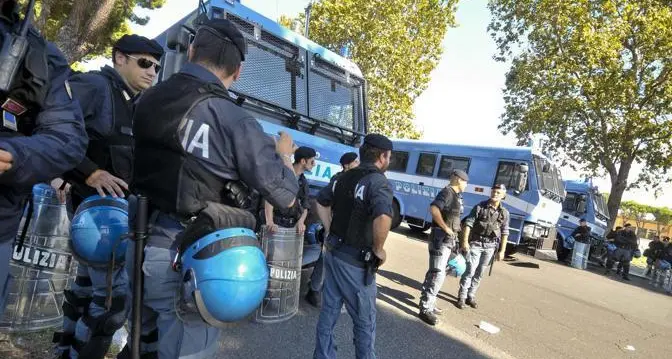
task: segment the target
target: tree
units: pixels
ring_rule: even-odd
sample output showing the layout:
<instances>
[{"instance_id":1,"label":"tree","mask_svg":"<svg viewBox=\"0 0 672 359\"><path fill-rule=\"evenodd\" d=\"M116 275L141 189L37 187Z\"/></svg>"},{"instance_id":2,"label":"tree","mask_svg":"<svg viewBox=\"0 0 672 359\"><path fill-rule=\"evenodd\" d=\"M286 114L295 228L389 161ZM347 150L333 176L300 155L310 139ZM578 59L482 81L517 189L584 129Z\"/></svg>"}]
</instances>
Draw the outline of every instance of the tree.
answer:
<instances>
[{"instance_id":1,"label":"tree","mask_svg":"<svg viewBox=\"0 0 672 359\"><path fill-rule=\"evenodd\" d=\"M655 218L657 227L657 231L659 235L661 235L669 230L670 225L672 225L672 212L669 208L663 207L657 207L652 209L652 213Z\"/></svg>"},{"instance_id":2,"label":"tree","mask_svg":"<svg viewBox=\"0 0 672 359\"><path fill-rule=\"evenodd\" d=\"M647 215L648 214L653 212L653 208L649 206L645 205L632 201L623 201L620 205L622 217L625 219L630 220L635 222L635 228L641 228L643 225Z\"/></svg>"},{"instance_id":3,"label":"tree","mask_svg":"<svg viewBox=\"0 0 672 359\"><path fill-rule=\"evenodd\" d=\"M437 65L442 53L441 43L448 28L455 25L454 13L457 0L322 0L313 2L309 27L309 38L337 53L345 44L350 46L352 59L361 69L368 83L370 131L398 138L420 138L420 132L414 127L412 106L415 100L427 87L431 72ZM297 19L282 16L280 23L293 30L294 20L305 25L305 14L300 14Z\"/></svg>"},{"instance_id":4,"label":"tree","mask_svg":"<svg viewBox=\"0 0 672 359\"><path fill-rule=\"evenodd\" d=\"M670 180L666 173L672 164L672 34L672 8L666 0L593 0L571 1L543 0L490 0L489 7L493 15L489 29L498 46L497 61L511 61L504 92L505 109L499 129L505 134L512 133L521 141L534 132L548 135L544 150L565 159L563 163L588 174L597 175L607 173L612 183L608 203L609 213L617 213L625 189L641 186L654 190L665 180ZM645 166L637 181L629 184L628 178L635 161Z\"/></svg>"},{"instance_id":5,"label":"tree","mask_svg":"<svg viewBox=\"0 0 672 359\"><path fill-rule=\"evenodd\" d=\"M129 32L129 23L133 22L145 25L149 18L136 16L133 11L136 6L149 9L155 9L163 6L166 0L106 0L88 1L66 0L36 0L35 27L49 40L54 42L64 54L67 60L72 63L99 55L108 54L113 43L124 34ZM21 3L25 5L26 0L22 0Z\"/></svg>"}]
</instances>

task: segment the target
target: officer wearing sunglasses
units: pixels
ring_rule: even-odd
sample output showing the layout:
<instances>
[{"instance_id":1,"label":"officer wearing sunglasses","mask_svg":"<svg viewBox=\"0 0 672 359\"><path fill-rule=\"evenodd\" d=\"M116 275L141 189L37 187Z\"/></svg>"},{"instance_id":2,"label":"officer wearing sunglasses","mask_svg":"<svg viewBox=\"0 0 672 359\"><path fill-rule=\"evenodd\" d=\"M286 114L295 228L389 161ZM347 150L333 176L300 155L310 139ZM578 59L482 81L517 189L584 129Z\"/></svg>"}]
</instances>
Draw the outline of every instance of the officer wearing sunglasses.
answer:
<instances>
[{"instance_id":1,"label":"officer wearing sunglasses","mask_svg":"<svg viewBox=\"0 0 672 359\"><path fill-rule=\"evenodd\" d=\"M96 194L102 196L125 197L132 174L132 118L135 98L144 90L152 85L159 68L158 64L163 54L163 49L157 42L138 35L124 35L113 47L113 67L105 66L99 71L76 74L69 79L73 97L79 101L84 117L87 132L90 139L85 159L73 170L63 176L72 186L72 200L74 209L87 197ZM63 303L64 323L58 346L62 358L86 358L95 359L104 357L111 343L113 334L125 323L129 308L126 304L129 295L127 291L128 279L126 270L118 262L112 273L112 285L108 289L106 268L95 268L80 261L76 280ZM105 300L111 290L112 306L106 311Z\"/></svg>"}]
</instances>

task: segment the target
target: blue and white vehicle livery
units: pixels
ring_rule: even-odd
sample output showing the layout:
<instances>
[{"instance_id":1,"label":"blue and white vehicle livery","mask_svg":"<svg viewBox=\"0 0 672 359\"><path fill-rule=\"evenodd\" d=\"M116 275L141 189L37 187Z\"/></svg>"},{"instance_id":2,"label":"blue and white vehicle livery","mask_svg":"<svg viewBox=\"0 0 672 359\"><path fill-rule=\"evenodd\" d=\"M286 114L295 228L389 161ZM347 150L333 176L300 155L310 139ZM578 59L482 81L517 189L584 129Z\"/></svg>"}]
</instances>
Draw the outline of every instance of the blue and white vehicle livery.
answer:
<instances>
[{"instance_id":1,"label":"blue and white vehicle livery","mask_svg":"<svg viewBox=\"0 0 672 359\"><path fill-rule=\"evenodd\" d=\"M564 195L564 188L559 170L547 157L534 147L492 147L434 143L409 140L394 140L394 150L392 154L392 163L387 173L388 178L394 192L394 202L395 216L392 226L398 226L403 220L414 230L424 231L430 227L432 222L429 206L438 192L448 185L451 172L455 169L461 169L468 173L470 180L464 195L464 217L468 214L473 206L489 197L491 187L497 183L503 183L508 189L504 204L511 214L509 243L515 245L525 243L536 245L550 241L549 249L555 239L556 224L561 211L561 205Z\"/></svg>"},{"instance_id":2,"label":"blue and white vehicle livery","mask_svg":"<svg viewBox=\"0 0 672 359\"><path fill-rule=\"evenodd\" d=\"M307 173L312 193L329 183L331 176L340 171L339 159L343 153L357 150L353 147L359 144L367 131L366 84L360 69L351 61L280 25L276 22L233 0L213 0L206 3L161 34L155 39L166 48L160 80L165 79L180 69L187 59L187 49L193 34L194 22L198 16L206 12L209 18L225 18L233 22L241 31L246 38L248 47L241 77L233 85L230 92L248 112L255 116L267 134L275 137L280 130L289 133L299 146L304 145L314 148L317 153L316 165L312 173Z\"/></svg>"},{"instance_id":3,"label":"blue and white vehicle livery","mask_svg":"<svg viewBox=\"0 0 672 359\"><path fill-rule=\"evenodd\" d=\"M571 235L572 231L579 226L580 219L584 218L591 229L591 235L596 239L603 240L607 229L609 218L609 214L606 201L599 191L597 186L593 185L591 180L587 179L583 181L577 180L568 180L564 181L566 196L562 207L562 213L559 220L557 238L559 243L563 243L565 238Z\"/></svg>"}]
</instances>

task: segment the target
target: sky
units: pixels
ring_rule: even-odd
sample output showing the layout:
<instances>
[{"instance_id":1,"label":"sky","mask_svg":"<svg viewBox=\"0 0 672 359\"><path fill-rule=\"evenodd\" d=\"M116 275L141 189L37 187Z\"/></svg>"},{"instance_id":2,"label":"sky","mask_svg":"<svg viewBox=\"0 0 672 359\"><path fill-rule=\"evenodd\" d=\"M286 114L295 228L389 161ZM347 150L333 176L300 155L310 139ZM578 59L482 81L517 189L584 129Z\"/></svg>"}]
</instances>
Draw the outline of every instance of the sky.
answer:
<instances>
[{"instance_id":1,"label":"sky","mask_svg":"<svg viewBox=\"0 0 672 359\"><path fill-rule=\"evenodd\" d=\"M432 72L429 86L414 104L415 124L424 131L423 140L439 142L505 146L516 145L513 136L504 136L497 129L504 106L502 95L507 64L497 62L492 58L496 51L495 43L486 31L490 18L486 0L461 0L455 17L459 26L448 30L443 42L443 56L436 69ZM150 38L156 36L197 7L198 0L168 0L161 9L150 11L136 11L141 15L147 15L151 18L145 26L133 25L132 30L136 33ZM277 19L282 15L295 15L303 11L309 0L241 0L242 4L272 19ZM672 185L663 187L663 194L656 199L652 193L640 190L626 192L623 199L632 200L651 205L672 207ZM603 192L610 192L610 181L605 177L592 180ZM563 179L578 179L580 175L569 168L562 168ZM91 61L85 66L89 69L95 69L110 62L103 59ZM633 166L629 181L635 181L642 166Z\"/></svg>"}]
</instances>

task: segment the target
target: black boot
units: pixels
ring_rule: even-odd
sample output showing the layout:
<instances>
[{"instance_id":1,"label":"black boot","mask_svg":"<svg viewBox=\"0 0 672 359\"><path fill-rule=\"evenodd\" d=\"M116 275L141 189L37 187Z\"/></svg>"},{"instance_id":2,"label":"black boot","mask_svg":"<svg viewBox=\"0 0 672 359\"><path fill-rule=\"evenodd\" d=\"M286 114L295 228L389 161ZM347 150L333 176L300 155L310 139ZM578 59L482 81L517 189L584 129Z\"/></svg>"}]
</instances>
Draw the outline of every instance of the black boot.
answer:
<instances>
[{"instance_id":1,"label":"black boot","mask_svg":"<svg viewBox=\"0 0 672 359\"><path fill-rule=\"evenodd\" d=\"M438 319L436 315L433 311L421 311L418 317L426 323L433 326L437 324L438 323Z\"/></svg>"},{"instance_id":2,"label":"black boot","mask_svg":"<svg viewBox=\"0 0 672 359\"><path fill-rule=\"evenodd\" d=\"M313 306L319 308L321 307L321 294L320 292L309 289L309 290L305 297L306 301Z\"/></svg>"}]
</instances>

